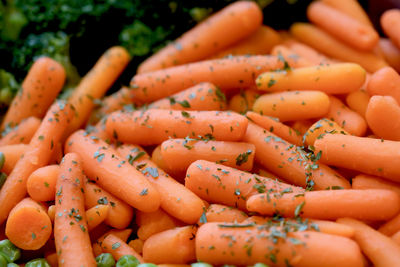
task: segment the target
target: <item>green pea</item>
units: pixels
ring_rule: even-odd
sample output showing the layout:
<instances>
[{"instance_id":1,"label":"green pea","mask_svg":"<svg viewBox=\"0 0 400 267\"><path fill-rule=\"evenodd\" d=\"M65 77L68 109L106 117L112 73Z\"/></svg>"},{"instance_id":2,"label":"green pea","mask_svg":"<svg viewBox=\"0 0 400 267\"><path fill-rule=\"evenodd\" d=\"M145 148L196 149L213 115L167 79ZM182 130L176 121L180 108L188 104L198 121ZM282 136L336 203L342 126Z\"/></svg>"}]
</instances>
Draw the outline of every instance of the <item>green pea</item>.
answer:
<instances>
[{"instance_id":1,"label":"green pea","mask_svg":"<svg viewBox=\"0 0 400 267\"><path fill-rule=\"evenodd\" d=\"M115 265L115 261L113 257L110 253L103 253L96 257L96 262L98 267L113 267Z\"/></svg>"},{"instance_id":2,"label":"green pea","mask_svg":"<svg viewBox=\"0 0 400 267\"><path fill-rule=\"evenodd\" d=\"M13 262L19 259L21 255L21 252L19 248L18 248L7 239L3 239L5 240L0 241L0 254L5 257L8 262Z\"/></svg>"},{"instance_id":3,"label":"green pea","mask_svg":"<svg viewBox=\"0 0 400 267\"><path fill-rule=\"evenodd\" d=\"M1 189L5 182L8 176L4 173L2 172L0 172L0 189Z\"/></svg>"},{"instance_id":4,"label":"green pea","mask_svg":"<svg viewBox=\"0 0 400 267\"><path fill-rule=\"evenodd\" d=\"M0 256L0 267L7 267L8 262L7 261L5 257L1 255Z\"/></svg>"},{"instance_id":5,"label":"green pea","mask_svg":"<svg viewBox=\"0 0 400 267\"><path fill-rule=\"evenodd\" d=\"M5 156L3 152L0 152L0 169L2 169L5 161Z\"/></svg>"},{"instance_id":6,"label":"green pea","mask_svg":"<svg viewBox=\"0 0 400 267\"><path fill-rule=\"evenodd\" d=\"M268 267L270 266L263 263L257 263L252 267Z\"/></svg>"},{"instance_id":7,"label":"green pea","mask_svg":"<svg viewBox=\"0 0 400 267\"><path fill-rule=\"evenodd\" d=\"M140 264L136 267L157 267L157 265L150 263L142 263L144 264Z\"/></svg>"},{"instance_id":8,"label":"green pea","mask_svg":"<svg viewBox=\"0 0 400 267\"><path fill-rule=\"evenodd\" d=\"M213 267L213 266L207 263L199 262L191 264L191 267Z\"/></svg>"},{"instance_id":9,"label":"green pea","mask_svg":"<svg viewBox=\"0 0 400 267\"><path fill-rule=\"evenodd\" d=\"M123 255L118 261L116 265L116 267L136 267L141 264L140 263L139 260L135 257L131 255Z\"/></svg>"},{"instance_id":10,"label":"green pea","mask_svg":"<svg viewBox=\"0 0 400 267\"><path fill-rule=\"evenodd\" d=\"M8 262L7 267L19 267L19 265L14 263L9 263Z\"/></svg>"},{"instance_id":11,"label":"green pea","mask_svg":"<svg viewBox=\"0 0 400 267\"><path fill-rule=\"evenodd\" d=\"M44 258L37 258L39 259L35 259L30 261L26 263L25 267L51 267L48 263Z\"/></svg>"}]
</instances>

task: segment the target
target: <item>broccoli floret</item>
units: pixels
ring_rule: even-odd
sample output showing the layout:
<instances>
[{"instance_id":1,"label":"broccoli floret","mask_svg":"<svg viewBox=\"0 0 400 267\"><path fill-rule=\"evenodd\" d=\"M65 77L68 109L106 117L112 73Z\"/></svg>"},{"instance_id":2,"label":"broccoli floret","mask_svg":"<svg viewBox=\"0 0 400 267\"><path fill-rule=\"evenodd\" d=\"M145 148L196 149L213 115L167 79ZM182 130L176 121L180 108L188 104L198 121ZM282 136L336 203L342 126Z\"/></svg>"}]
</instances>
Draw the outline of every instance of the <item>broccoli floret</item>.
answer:
<instances>
[{"instance_id":1,"label":"broccoli floret","mask_svg":"<svg viewBox=\"0 0 400 267\"><path fill-rule=\"evenodd\" d=\"M0 108L2 109L8 106L11 102L13 98L19 90L20 86L17 82L12 74L2 69L0 69Z\"/></svg>"},{"instance_id":2,"label":"broccoli floret","mask_svg":"<svg viewBox=\"0 0 400 267\"><path fill-rule=\"evenodd\" d=\"M25 40L22 46L15 48L14 56L12 64L16 68L28 71L29 68L36 59L41 56L47 56L52 58L62 64L66 71L67 81L65 87L73 87L80 81L80 77L75 66L73 66L70 59L69 38L64 32L48 32L40 34L30 34Z\"/></svg>"},{"instance_id":3,"label":"broccoli floret","mask_svg":"<svg viewBox=\"0 0 400 267\"><path fill-rule=\"evenodd\" d=\"M28 21L24 14L15 6L13 0L8 0L5 6L0 0L0 36L2 40L11 41L16 41L18 38L22 29L27 23Z\"/></svg>"}]
</instances>

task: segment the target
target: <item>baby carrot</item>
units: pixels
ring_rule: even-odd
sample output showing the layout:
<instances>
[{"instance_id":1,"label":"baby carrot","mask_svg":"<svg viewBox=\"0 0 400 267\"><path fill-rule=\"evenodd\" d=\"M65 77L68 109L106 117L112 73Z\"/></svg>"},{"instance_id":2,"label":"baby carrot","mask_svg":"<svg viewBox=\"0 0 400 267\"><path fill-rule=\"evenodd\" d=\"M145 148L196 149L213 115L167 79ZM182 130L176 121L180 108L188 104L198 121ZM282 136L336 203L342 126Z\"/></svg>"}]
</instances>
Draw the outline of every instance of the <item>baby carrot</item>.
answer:
<instances>
[{"instance_id":1,"label":"baby carrot","mask_svg":"<svg viewBox=\"0 0 400 267\"><path fill-rule=\"evenodd\" d=\"M309 67L297 68L290 71L274 72L267 72L262 74L257 78L256 82L258 89L270 92L283 91L296 91L301 90L322 91L328 94L343 94L355 91L361 88L366 78L366 72L360 65L352 63L339 63L341 64L323 65Z\"/></svg>"},{"instance_id":2,"label":"baby carrot","mask_svg":"<svg viewBox=\"0 0 400 267\"><path fill-rule=\"evenodd\" d=\"M247 88L255 84L254 79L261 73L283 67L283 62L276 57L272 56L234 56L229 58L202 61L185 65L167 68L168 69L146 73L138 74L133 77L130 83L131 89L131 98L148 103L174 94L202 82L209 82L217 86L223 91L230 89Z\"/></svg>"},{"instance_id":3,"label":"baby carrot","mask_svg":"<svg viewBox=\"0 0 400 267\"><path fill-rule=\"evenodd\" d=\"M144 175L133 167L126 161L120 158L115 150L106 143L96 137L88 136L82 129L71 135L67 140L65 149L66 153L73 152L78 153L83 162L83 169L89 178L93 178L103 188L112 194L117 196L128 204L140 210L149 212L157 209L160 204L160 197L158 192L144 176Z\"/></svg>"},{"instance_id":4,"label":"baby carrot","mask_svg":"<svg viewBox=\"0 0 400 267\"><path fill-rule=\"evenodd\" d=\"M381 58L371 52L364 52L351 47L337 40L332 36L315 26L305 23L295 23L291 26L290 31L294 37L304 43L331 57L336 58L340 60L357 63L369 72L373 72L378 70L383 67L387 66L387 63Z\"/></svg>"},{"instance_id":5,"label":"baby carrot","mask_svg":"<svg viewBox=\"0 0 400 267\"><path fill-rule=\"evenodd\" d=\"M313 65L320 65L327 64L331 63L332 60L328 59L328 58L317 51L313 48L305 44L296 41L294 42L289 43L291 44L286 44L293 52L302 57L308 60Z\"/></svg>"},{"instance_id":6,"label":"baby carrot","mask_svg":"<svg viewBox=\"0 0 400 267\"><path fill-rule=\"evenodd\" d=\"M350 134L346 131L336 123L334 121L323 118L311 126L304 136L305 143L308 145L313 145L315 141L315 140L320 139L326 134Z\"/></svg>"},{"instance_id":7,"label":"baby carrot","mask_svg":"<svg viewBox=\"0 0 400 267\"><path fill-rule=\"evenodd\" d=\"M247 201L247 209L253 212L257 212L263 215L272 215L277 212L285 217L294 217L299 216L307 218L324 219L330 220L345 217L350 217L365 220L386 220L391 218L399 212L400 208L400 199L398 195L390 190L372 189L361 190L350 189L346 190L332 190L308 191L303 194L290 193L282 195L278 194L263 193L250 197Z\"/></svg>"},{"instance_id":8,"label":"baby carrot","mask_svg":"<svg viewBox=\"0 0 400 267\"><path fill-rule=\"evenodd\" d=\"M234 224L208 223L203 225L198 229L196 237L196 255L198 260L215 265L230 264L241 265L245 266L260 263L270 264L279 267L289 266L304 267L334 266L351 267L359 267L363 266L361 251L355 242L348 238L310 231L296 231L295 227L291 227L287 230L277 227L259 226L252 224Z\"/></svg>"},{"instance_id":9,"label":"baby carrot","mask_svg":"<svg viewBox=\"0 0 400 267\"><path fill-rule=\"evenodd\" d=\"M278 118L281 122L323 117L328 111L330 102L328 97L325 93L317 91L294 91L292 92L283 92L261 95L255 102L253 108L254 111L261 114Z\"/></svg>"},{"instance_id":10,"label":"baby carrot","mask_svg":"<svg viewBox=\"0 0 400 267\"><path fill-rule=\"evenodd\" d=\"M400 231L400 216L398 213L398 215L391 219L387 221L382 225L378 228L378 231L385 235L390 236L394 234L399 231Z\"/></svg>"},{"instance_id":11,"label":"baby carrot","mask_svg":"<svg viewBox=\"0 0 400 267\"><path fill-rule=\"evenodd\" d=\"M363 8L357 1L339 0L322 0L322 3L326 4L338 10L339 11L344 13L362 23L369 26L373 26L369 18L367 13L365 12Z\"/></svg>"},{"instance_id":12,"label":"baby carrot","mask_svg":"<svg viewBox=\"0 0 400 267\"><path fill-rule=\"evenodd\" d=\"M245 114L247 111L252 110L255 101L260 95L259 91L251 89L245 89L247 90L243 90L238 94L237 94L230 98L228 108L228 110L231 110L241 114Z\"/></svg>"},{"instance_id":13,"label":"baby carrot","mask_svg":"<svg viewBox=\"0 0 400 267\"><path fill-rule=\"evenodd\" d=\"M367 88L368 93L372 96L376 95L391 96L400 104L400 76L392 67L386 67L379 70L372 74L368 83Z\"/></svg>"},{"instance_id":14,"label":"baby carrot","mask_svg":"<svg viewBox=\"0 0 400 267\"><path fill-rule=\"evenodd\" d=\"M7 111L2 123L1 127L1 131L10 126L12 127L20 123L24 119L33 116L38 118L42 118L64 85L66 75L63 66L49 57L41 57L36 60L30 69L22 84L21 89L15 97Z\"/></svg>"},{"instance_id":15,"label":"baby carrot","mask_svg":"<svg viewBox=\"0 0 400 267\"><path fill-rule=\"evenodd\" d=\"M330 104L329 109L325 116L325 117L335 122L350 134L358 136L363 136L367 129L367 124L365 120L362 116L350 109L340 100L333 96L329 96Z\"/></svg>"},{"instance_id":16,"label":"baby carrot","mask_svg":"<svg viewBox=\"0 0 400 267\"><path fill-rule=\"evenodd\" d=\"M68 101L74 108L75 115L68 130L69 134L80 128L89 118L89 116L94 106L93 100L100 99L111 86L127 65L130 59L128 52L122 47L116 46L107 50L99 59L94 66L82 79L79 84L74 90Z\"/></svg>"},{"instance_id":17,"label":"baby carrot","mask_svg":"<svg viewBox=\"0 0 400 267\"><path fill-rule=\"evenodd\" d=\"M47 165L55 148L55 144L61 139L63 134L66 129L73 114L71 107L61 100L51 106L38 129L33 137L25 154L24 157L19 160L8 177L0 192L0 224L5 221L11 209L20 201L25 197L27 190L26 186L27 180L31 173L37 169L46 165Z\"/></svg>"},{"instance_id":18,"label":"baby carrot","mask_svg":"<svg viewBox=\"0 0 400 267\"><path fill-rule=\"evenodd\" d=\"M186 170L180 172L176 172L173 170L169 169L165 162L165 161L161 153L161 145L159 145L153 150L152 154L151 159L156 165L178 181L178 182L183 183L186 172ZM1 152L1 148L0 150Z\"/></svg>"},{"instance_id":19,"label":"baby carrot","mask_svg":"<svg viewBox=\"0 0 400 267\"><path fill-rule=\"evenodd\" d=\"M201 159L216 162L226 166L228 166L242 170L249 171L253 168L253 164L255 152L255 148L253 144L238 142L210 141L204 141L187 138L185 139L170 139L161 143L161 152L166 164L169 169L179 172L180 171L185 171L189 166L193 162Z\"/></svg>"},{"instance_id":20,"label":"baby carrot","mask_svg":"<svg viewBox=\"0 0 400 267\"><path fill-rule=\"evenodd\" d=\"M275 134L290 143L300 146L302 145L302 138L299 133L290 127L280 122L277 119L266 116L261 115L257 113L251 111L247 111L246 115L250 120L259 126Z\"/></svg>"},{"instance_id":21,"label":"baby carrot","mask_svg":"<svg viewBox=\"0 0 400 267\"><path fill-rule=\"evenodd\" d=\"M114 258L117 262L122 256L128 255L131 255L135 257L140 263L144 262L142 257L135 251L125 242L116 236L112 234L108 234L101 243L101 247L104 253L110 253Z\"/></svg>"},{"instance_id":22,"label":"baby carrot","mask_svg":"<svg viewBox=\"0 0 400 267\"><path fill-rule=\"evenodd\" d=\"M347 225L351 227L355 230L355 234L354 239L359 245L364 254L370 259L375 266L398 266L400 263L400 247L390 238L382 234L360 221L355 220L350 218L342 218L337 220L337 222Z\"/></svg>"},{"instance_id":23,"label":"baby carrot","mask_svg":"<svg viewBox=\"0 0 400 267\"><path fill-rule=\"evenodd\" d=\"M303 136L314 123L314 120L300 120L293 122L289 124L296 132L302 136Z\"/></svg>"},{"instance_id":24,"label":"baby carrot","mask_svg":"<svg viewBox=\"0 0 400 267\"><path fill-rule=\"evenodd\" d=\"M218 204L211 204L207 209L207 210L204 215L206 219L201 222L197 223L200 224L207 222L222 222L241 223L247 219L249 217L244 212L232 207L227 206Z\"/></svg>"},{"instance_id":25,"label":"baby carrot","mask_svg":"<svg viewBox=\"0 0 400 267\"><path fill-rule=\"evenodd\" d=\"M390 39L384 38L380 38L379 45L379 47L383 54L384 59L389 63L389 65L398 71L400 71L400 48L396 47Z\"/></svg>"},{"instance_id":26,"label":"baby carrot","mask_svg":"<svg viewBox=\"0 0 400 267\"><path fill-rule=\"evenodd\" d=\"M226 100L225 96L217 87L210 83L206 82L195 85L185 90L163 99L161 99L150 104L148 108L157 109L189 110L224 110L226 107Z\"/></svg>"},{"instance_id":27,"label":"baby carrot","mask_svg":"<svg viewBox=\"0 0 400 267\"><path fill-rule=\"evenodd\" d=\"M186 223L191 224L196 222L200 218L204 206L202 200L192 192L167 174L154 163L150 160L148 155L144 154L148 157L142 157L144 151L139 147L131 145L126 145L117 147L117 152L137 169L141 171L160 194L160 207L174 217Z\"/></svg>"},{"instance_id":28,"label":"baby carrot","mask_svg":"<svg viewBox=\"0 0 400 267\"><path fill-rule=\"evenodd\" d=\"M395 181L400 181L400 170L398 167L400 163L400 144L399 142L361 137L359 137L348 135L325 135L322 139L318 139L314 144L316 153L317 152L321 151L321 162L331 165L359 171L364 173L386 178Z\"/></svg>"},{"instance_id":29,"label":"baby carrot","mask_svg":"<svg viewBox=\"0 0 400 267\"><path fill-rule=\"evenodd\" d=\"M158 211L148 213L138 211L136 215L136 222L139 227L137 233L138 237L142 240L146 240L153 235L166 230L174 228L180 226L180 223L161 209L156 210Z\"/></svg>"},{"instance_id":30,"label":"baby carrot","mask_svg":"<svg viewBox=\"0 0 400 267\"><path fill-rule=\"evenodd\" d=\"M48 208L47 213L49 217L52 222L53 223L54 223L55 215L55 205L50 205Z\"/></svg>"},{"instance_id":31,"label":"baby carrot","mask_svg":"<svg viewBox=\"0 0 400 267\"><path fill-rule=\"evenodd\" d=\"M278 194L282 192L295 192L299 193L304 192L302 188L297 187L268 178L244 172L230 167L226 167L215 163L203 160L198 160L190 165L187 171L185 182L185 186L201 198L207 201L218 204L223 204L229 206L238 208L242 210L246 210L246 201L248 197L263 192L270 191Z\"/></svg>"},{"instance_id":32,"label":"baby carrot","mask_svg":"<svg viewBox=\"0 0 400 267\"><path fill-rule=\"evenodd\" d=\"M352 179L352 188L355 189L384 189L391 190L398 194L400 197L400 184L396 183L374 176L367 175L363 174L359 174Z\"/></svg>"},{"instance_id":33,"label":"baby carrot","mask_svg":"<svg viewBox=\"0 0 400 267\"><path fill-rule=\"evenodd\" d=\"M308 188L314 188L320 190L337 186L345 188L350 188L348 181L333 170L318 161L321 154L308 154L300 148L283 140L272 133L252 123L249 123L246 134L242 141L253 143L256 147L256 161L266 168L286 181L290 181L290 183Z\"/></svg>"},{"instance_id":34,"label":"baby carrot","mask_svg":"<svg viewBox=\"0 0 400 267\"><path fill-rule=\"evenodd\" d=\"M194 138L214 139L222 141L237 141L241 139L246 131L247 121L245 117L235 113L215 111L188 111L164 110L152 109L145 111L123 112L114 112L108 118L106 124L106 129L107 133L120 141L135 144L144 145L159 144L171 137L176 138L183 138L187 137ZM134 136L131 132L135 132Z\"/></svg>"},{"instance_id":35,"label":"baby carrot","mask_svg":"<svg viewBox=\"0 0 400 267\"><path fill-rule=\"evenodd\" d=\"M244 39L236 43L224 50L211 57L216 58L222 58L231 55L262 55L269 54L272 48L273 47L281 42L281 37L280 39L279 33L270 27L264 25L260 27L259 26L258 30Z\"/></svg>"},{"instance_id":36,"label":"baby carrot","mask_svg":"<svg viewBox=\"0 0 400 267\"><path fill-rule=\"evenodd\" d=\"M20 122L17 126L13 128L8 131L6 131L7 133L1 137L0 142L0 146L19 144L23 143L24 144L28 144L36 131L39 127L41 122L39 118L33 117L28 117Z\"/></svg>"},{"instance_id":37,"label":"baby carrot","mask_svg":"<svg viewBox=\"0 0 400 267\"><path fill-rule=\"evenodd\" d=\"M164 263L183 264L192 262L196 259L195 248L195 239L197 228L189 225L189 226L178 227L173 229L167 230L156 234L147 239L144 243L143 250L143 258L145 262L151 262L157 264ZM180 248L176 249L171 250L171 248Z\"/></svg>"},{"instance_id":38,"label":"baby carrot","mask_svg":"<svg viewBox=\"0 0 400 267\"><path fill-rule=\"evenodd\" d=\"M400 141L400 107L398 103L393 97L389 96L380 96L376 95L371 97L366 112L366 120L369 127L375 135L381 138L396 141Z\"/></svg>"},{"instance_id":39,"label":"baby carrot","mask_svg":"<svg viewBox=\"0 0 400 267\"><path fill-rule=\"evenodd\" d=\"M52 226L51 221L45 209L41 205L29 198L25 198L16 205L11 211L7 219L5 232L9 240L18 247L25 250L36 250L44 246L50 237L52 230Z\"/></svg>"},{"instance_id":40,"label":"baby carrot","mask_svg":"<svg viewBox=\"0 0 400 267\"><path fill-rule=\"evenodd\" d=\"M142 255L143 251L143 247L144 243L141 239L137 238L138 239L134 239L130 241L129 241L128 245L133 248L136 252Z\"/></svg>"},{"instance_id":41,"label":"baby carrot","mask_svg":"<svg viewBox=\"0 0 400 267\"><path fill-rule=\"evenodd\" d=\"M382 28L384 32L397 47L400 48L400 37L398 33L400 29L400 11L397 9L390 9L386 11L381 15L380 19L380 23Z\"/></svg>"},{"instance_id":42,"label":"baby carrot","mask_svg":"<svg viewBox=\"0 0 400 267\"><path fill-rule=\"evenodd\" d=\"M59 266L96 266L92 251L92 248L89 236L87 221L84 204L84 197L83 190L84 176L82 172L82 163L80 158L77 154L71 153L67 153L64 157L60 165L60 171L57 181L56 190L57 190L55 203L56 211L54 226L54 232L56 247L58 254L58 260Z\"/></svg>"},{"instance_id":43,"label":"baby carrot","mask_svg":"<svg viewBox=\"0 0 400 267\"><path fill-rule=\"evenodd\" d=\"M60 169L58 165L50 165L43 167L39 168L32 173L29 177L27 181L27 191L29 195L33 200L38 201L46 202L47 201L52 201L55 199L56 185L58 174L59 176Z\"/></svg>"},{"instance_id":44,"label":"baby carrot","mask_svg":"<svg viewBox=\"0 0 400 267\"><path fill-rule=\"evenodd\" d=\"M141 64L138 69L138 73L142 73L165 68L172 66L198 61L204 59L254 33L261 25L263 16L256 3L243 1L239 1L229 5L213 15L184 34L179 38L150 57Z\"/></svg>"},{"instance_id":45,"label":"baby carrot","mask_svg":"<svg viewBox=\"0 0 400 267\"><path fill-rule=\"evenodd\" d=\"M104 240L104 238L111 234L120 239L124 242L127 242L132 233L132 229L127 228L122 230L116 229L112 229L108 231L101 236L96 240L96 243L101 245Z\"/></svg>"},{"instance_id":46,"label":"baby carrot","mask_svg":"<svg viewBox=\"0 0 400 267\"><path fill-rule=\"evenodd\" d=\"M293 51L289 48L282 45L277 45L272 49L271 54L285 60L288 64L289 67L294 67L299 68L311 66L313 65L313 63L299 55Z\"/></svg>"},{"instance_id":47,"label":"baby carrot","mask_svg":"<svg viewBox=\"0 0 400 267\"><path fill-rule=\"evenodd\" d=\"M96 227L104 221L107 217L110 207L109 205L95 205L97 206L91 208L86 211L86 214L88 229L90 231Z\"/></svg>"},{"instance_id":48,"label":"baby carrot","mask_svg":"<svg viewBox=\"0 0 400 267\"><path fill-rule=\"evenodd\" d=\"M107 216L104 222L114 228L121 229L125 229L130 223L133 217L133 211L132 207L127 204L108 192L101 188L90 180L84 182L85 208L88 209L95 207L99 204L103 205L107 205L110 207Z\"/></svg>"},{"instance_id":49,"label":"baby carrot","mask_svg":"<svg viewBox=\"0 0 400 267\"><path fill-rule=\"evenodd\" d=\"M346 97L346 103L350 109L356 112L364 118L365 118L365 115L370 98L369 94L364 90L362 89L349 93Z\"/></svg>"},{"instance_id":50,"label":"baby carrot","mask_svg":"<svg viewBox=\"0 0 400 267\"><path fill-rule=\"evenodd\" d=\"M348 15L320 1L309 4L307 10L307 16L310 21L340 40L349 45L357 49L368 51L372 50L377 45L379 40L379 36L372 26L367 25Z\"/></svg>"},{"instance_id":51,"label":"baby carrot","mask_svg":"<svg viewBox=\"0 0 400 267\"><path fill-rule=\"evenodd\" d=\"M14 144L16 145L11 145L1 146L0 148L0 152L4 154L5 160L3 167L1 170L7 174L10 174L14 168L19 159L29 150L29 145L25 144Z\"/></svg>"}]
</instances>

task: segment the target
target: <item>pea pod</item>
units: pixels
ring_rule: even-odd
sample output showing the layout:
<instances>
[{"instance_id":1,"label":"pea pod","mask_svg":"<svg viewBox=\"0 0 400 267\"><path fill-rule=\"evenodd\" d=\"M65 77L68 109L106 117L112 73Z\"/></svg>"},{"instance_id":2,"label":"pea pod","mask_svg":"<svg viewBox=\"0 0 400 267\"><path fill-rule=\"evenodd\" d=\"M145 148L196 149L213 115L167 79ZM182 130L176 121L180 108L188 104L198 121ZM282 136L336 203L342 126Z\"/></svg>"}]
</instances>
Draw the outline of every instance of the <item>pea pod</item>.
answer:
<instances>
[{"instance_id":1,"label":"pea pod","mask_svg":"<svg viewBox=\"0 0 400 267\"><path fill-rule=\"evenodd\" d=\"M113 257L110 253L103 253L96 257L96 262L98 267L113 267L115 265L115 261Z\"/></svg>"},{"instance_id":2,"label":"pea pod","mask_svg":"<svg viewBox=\"0 0 400 267\"><path fill-rule=\"evenodd\" d=\"M19 259L21 255L21 252L19 248L18 248L7 239L3 239L5 240L0 241L0 255L4 256L5 259L10 263L15 261Z\"/></svg>"},{"instance_id":3,"label":"pea pod","mask_svg":"<svg viewBox=\"0 0 400 267\"><path fill-rule=\"evenodd\" d=\"M51 267L48 263L44 258L37 258L39 259L35 259L30 261L25 264L25 267Z\"/></svg>"},{"instance_id":4,"label":"pea pod","mask_svg":"<svg viewBox=\"0 0 400 267\"><path fill-rule=\"evenodd\" d=\"M131 255L123 255L118 261L116 265L116 267L136 267L140 265L141 265L138 259L135 257Z\"/></svg>"}]
</instances>

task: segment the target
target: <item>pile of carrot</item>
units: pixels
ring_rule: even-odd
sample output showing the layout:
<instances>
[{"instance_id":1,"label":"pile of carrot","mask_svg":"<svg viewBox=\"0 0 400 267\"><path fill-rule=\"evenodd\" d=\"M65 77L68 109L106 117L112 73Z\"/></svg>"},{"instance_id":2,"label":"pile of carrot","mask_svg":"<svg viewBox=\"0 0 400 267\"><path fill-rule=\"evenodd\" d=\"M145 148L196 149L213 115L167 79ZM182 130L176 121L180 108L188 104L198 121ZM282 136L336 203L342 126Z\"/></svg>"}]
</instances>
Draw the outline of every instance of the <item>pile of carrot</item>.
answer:
<instances>
[{"instance_id":1,"label":"pile of carrot","mask_svg":"<svg viewBox=\"0 0 400 267\"><path fill-rule=\"evenodd\" d=\"M59 63L47 57L41 57L34 62L1 125L3 131L0 143L0 261L22 265L33 259L52 266L145 266L181 267L188 266L205 267L210 265L324 267L400 266L400 73L400 10L388 10L381 16L381 26L387 38L380 37L356 0L320 0L310 3L307 13L310 23L294 23L288 31L277 31L263 24L262 12L254 2L238 1L225 7L143 62L128 86L109 96L105 96L130 61L130 56L123 47L112 47L103 54L66 101L56 99L65 82L65 71Z\"/></svg>"}]
</instances>

